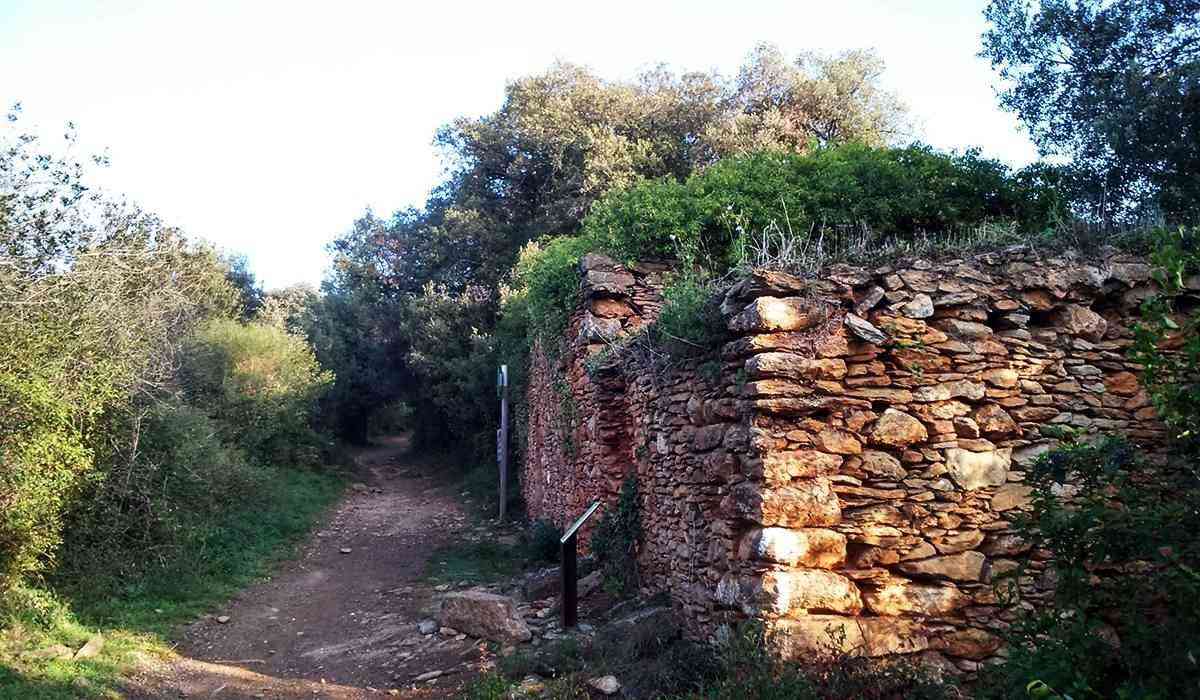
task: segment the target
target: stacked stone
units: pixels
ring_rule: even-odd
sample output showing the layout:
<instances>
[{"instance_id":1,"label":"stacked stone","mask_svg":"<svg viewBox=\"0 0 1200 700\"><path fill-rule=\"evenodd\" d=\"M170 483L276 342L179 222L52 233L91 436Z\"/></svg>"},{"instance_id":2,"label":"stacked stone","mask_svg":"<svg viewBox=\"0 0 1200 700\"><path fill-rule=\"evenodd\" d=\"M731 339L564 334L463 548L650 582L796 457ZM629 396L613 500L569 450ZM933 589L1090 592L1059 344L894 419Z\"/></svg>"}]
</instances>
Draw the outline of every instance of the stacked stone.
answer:
<instances>
[{"instance_id":1,"label":"stacked stone","mask_svg":"<svg viewBox=\"0 0 1200 700\"><path fill-rule=\"evenodd\" d=\"M1028 505L1023 466L1055 444L1040 428L1057 423L1088 431L1119 431L1137 439L1156 440L1163 436L1124 352L1131 342L1129 323L1150 279L1147 265L1115 255L1090 263L1066 257L1040 261L1024 250L969 261L910 261L907 265L870 271L840 266L819 281L791 279L777 273L752 277L731 290L725 302L730 330L743 336L726 346L726 355L744 359L743 401L752 417L752 441L760 454L726 500L726 512L745 524L736 553L738 561L713 594L723 604L771 621L791 654L831 649L873 655L916 653L945 668L970 672L1000 651L999 633L1013 616L1007 598L1032 605L1049 593L1043 552L1033 552L1011 532L1011 516ZM1015 581L1001 575L1018 570L1018 558L1028 560L1027 573Z\"/></svg>"},{"instance_id":2,"label":"stacked stone","mask_svg":"<svg viewBox=\"0 0 1200 700\"><path fill-rule=\"evenodd\" d=\"M637 474L644 535L639 558L645 589L670 593L693 637L714 637L725 623L747 617L765 620L779 631L784 653L803 654L830 649L872 655L915 654L948 670L969 672L1001 653L999 634L1016 613L1008 604L1035 606L1052 588L1045 557L1015 536L1010 522L1028 503L1025 468L1056 443L1046 426L1067 426L1093 434L1114 431L1151 444L1164 436L1126 354L1138 305L1152 290L1149 265L1108 250L1086 259L1068 254L1043 260L1030 250L1016 249L966 260L908 262L872 270L837 265L815 280L759 271L732 287L722 305L732 339L706 357L657 375L627 367L621 353L602 355L611 342L653 320L659 309L659 266L624 267L597 255L583 260L584 303L574 317L557 367L536 352L529 389L530 433L523 488L531 514L566 524L596 497L614 504L623 478ZM577 408L568 451L555 427L563 417L555 377L564 377Z\"/></svg>"}]
</instances>

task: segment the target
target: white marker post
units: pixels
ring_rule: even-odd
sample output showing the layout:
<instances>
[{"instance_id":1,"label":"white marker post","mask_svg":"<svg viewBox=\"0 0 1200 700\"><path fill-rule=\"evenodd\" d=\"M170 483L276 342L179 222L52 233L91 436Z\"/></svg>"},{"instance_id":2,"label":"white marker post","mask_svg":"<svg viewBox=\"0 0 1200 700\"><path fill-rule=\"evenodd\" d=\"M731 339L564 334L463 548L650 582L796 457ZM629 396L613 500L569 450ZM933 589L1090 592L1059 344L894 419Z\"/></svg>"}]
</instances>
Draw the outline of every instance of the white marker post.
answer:
<instances>
[{"instance_id":1,"label":"white marker post","mask_svg":"<svg viewBox=\"0 0 1200 700\"><path fill-rule=\"evenodd\" d=\"M500 426L497 431L497 456L499 467L499 521L504 522L506 515L506 498L508 463L508 370L507 365L502 365L497 372L497 393L501 402Z\"/></svg>"}]
</instances>

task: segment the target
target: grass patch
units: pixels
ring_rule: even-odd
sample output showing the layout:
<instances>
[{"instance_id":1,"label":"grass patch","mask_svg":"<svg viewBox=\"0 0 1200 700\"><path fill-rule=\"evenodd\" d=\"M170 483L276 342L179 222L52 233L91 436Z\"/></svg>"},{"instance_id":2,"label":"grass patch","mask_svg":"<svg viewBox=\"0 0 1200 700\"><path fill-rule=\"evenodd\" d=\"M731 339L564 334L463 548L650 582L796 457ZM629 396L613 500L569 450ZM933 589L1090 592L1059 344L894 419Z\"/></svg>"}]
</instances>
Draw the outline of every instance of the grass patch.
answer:
<instances>
[{"instance_id":1,"label":"grass patch","mask_svg":"<svg viewBox=\"0 0 1200 700\"><path fill-rule=\"evenodd\" d=\"M211 610L242 588L269 573L272 566L293 553L295 545L342 492L343 478L327 473L280 468L272 470L271 488L251 503L228 512L164 564L147 569L144 575L125 581L101 571L73 571L40 588L23 587L7 595L0 608L0 699L47 700L119 697L120 677L142 658L170 656L169 635L177 626ZM57 644L76 650L95 633L102 633L106 641L100 656L84 662L37 659L34 653Z\"/></svg>"}]
</instances>

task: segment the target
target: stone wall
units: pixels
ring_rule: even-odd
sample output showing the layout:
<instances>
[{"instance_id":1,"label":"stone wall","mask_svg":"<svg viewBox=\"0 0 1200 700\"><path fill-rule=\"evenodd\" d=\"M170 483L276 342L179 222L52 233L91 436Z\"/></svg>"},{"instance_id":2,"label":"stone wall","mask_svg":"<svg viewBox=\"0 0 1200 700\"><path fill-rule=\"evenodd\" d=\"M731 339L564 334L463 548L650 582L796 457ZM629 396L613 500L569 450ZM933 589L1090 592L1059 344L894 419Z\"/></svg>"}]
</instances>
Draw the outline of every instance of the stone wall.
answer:
<instances>
[{"instance_id":1,"label":"stone wall","mask_svg":"<svg viewBox=\"0 0 1200 700\"><path fill-rule=\"evenodd\" d=\"M1044 557L1010 532L1010 522L1027 504L1024 467L1055 444L1046 426L1069 426L1093 433L1115 431L1151 445L1164 436L1126 354L1137 305L1151 290L1149 265L1108 250L1088 259L1068 254L1046 259L1025 248L963 260L917 261L871 270L835 265L814 281L764 271L730 288L721 306L730 337L706 357L657 371L608 345L656 317L660 268L625 269L598 255L583 260L583 299L560 357L553 363L537 352L531 374L529 455L522 486L531 514L565 524L596 497L612 504L626 475L638 478L645 535L639 558L646 590L670 592L696 638L718 634L723 624L746 616L762 619L781 632L786 653L801 654L835 645L869 655L916 654L933 663L970 673L999 650L998 633L1012 618L1001 597L1034 605L1049 592ZM1021 561L1030 562L1025 576L1004 579Z\"/></svg>"}]
</instances>

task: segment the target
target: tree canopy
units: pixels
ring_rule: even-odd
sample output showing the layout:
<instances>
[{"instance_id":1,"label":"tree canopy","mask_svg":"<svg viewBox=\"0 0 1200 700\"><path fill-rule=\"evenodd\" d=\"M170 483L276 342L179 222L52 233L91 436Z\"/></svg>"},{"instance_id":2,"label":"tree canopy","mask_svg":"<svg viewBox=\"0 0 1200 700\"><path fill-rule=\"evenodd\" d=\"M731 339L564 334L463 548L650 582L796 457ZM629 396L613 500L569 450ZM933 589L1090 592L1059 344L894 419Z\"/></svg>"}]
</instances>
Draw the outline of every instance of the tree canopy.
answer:
<instances>
[{"instance_id":1,"label":"tree canopy","mask_svg":"<svg viewBox=\"0 0 1200 700\"><path fill-rule=\"evenodd\" d=\"M984 13L991 26L983 36L982 55L990 60L1004 82L999 94L1002 106L1017 113L1043 155L1068 159L1076 169L1077 183L1091 212L1109 221L1141 214L1159 214L1182 220L1200 213L1200 96L1200 0L1040 0L993 0Z\"/></svg>"}]
</instances>

